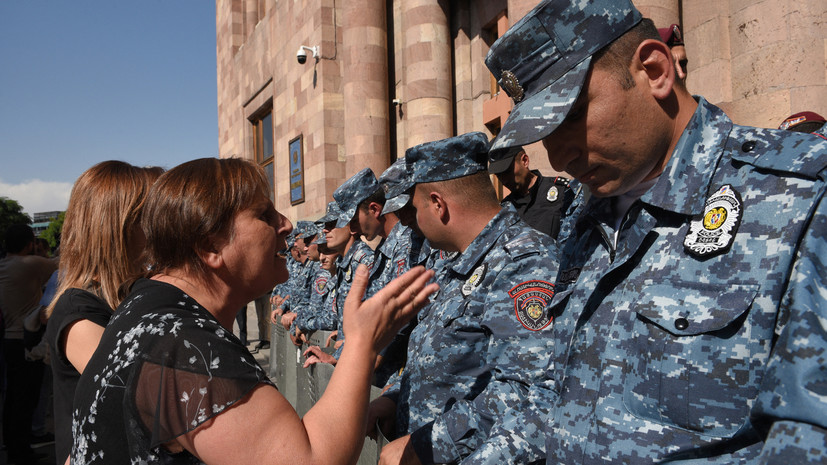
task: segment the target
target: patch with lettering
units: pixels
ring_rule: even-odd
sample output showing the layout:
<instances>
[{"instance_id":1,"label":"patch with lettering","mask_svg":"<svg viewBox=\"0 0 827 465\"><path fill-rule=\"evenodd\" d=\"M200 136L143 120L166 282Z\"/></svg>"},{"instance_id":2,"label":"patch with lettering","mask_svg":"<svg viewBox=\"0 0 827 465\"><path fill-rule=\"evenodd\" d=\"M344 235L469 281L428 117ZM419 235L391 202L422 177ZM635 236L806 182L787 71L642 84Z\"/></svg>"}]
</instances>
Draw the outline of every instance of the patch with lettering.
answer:
<instances>
[{"instance_id":1,"label":"patch with lettering","mask_svg":"<svg viewBox=\"0 0 827 465\"><path fill-rule=\"evenodd\" d=\"M557 201L559 196L559 192L556 186L552 186L547 192L547 193L546 197L549 202L553 202Z\"/></svg>"},{"instance_id":2,"label":"patch with lettering","mask_svg":"<svg viewBox=\"0 0 827 465\"><path fill-rule=\"evenodd\" d=\"M487 264L482 264L476 268L468 279L463 285L461 289L461 293L464 297L468 297L473 291L479 287L486 274L487 268Z\"/></svg>"},{"instance_id":3,"label":"patch with lettering","mask_svg":"<svg viewBox=\"0 0 827 465\"><path fill-rule=\"evenodd\" d=\"M576 282L578 278L582 268L577 267L561 271L558 278L557 282L564 284L568 284Z\"/></svg>"},{"instance_id":4,"label":"patch with lettering","mask_svg":"<svg viewBox=\"0 0 827 465\"><path fill-rule=\"evenodd\" d=\"M316 279L314 283L314 291L319 295L323 294L325 288L328 280L328 276L324 275L319 275Z\"/></svg>"},{"instance_id":5,"label":"patch with lettering","mask_svg":"<svg viewBox=\"0 0 827 465\"><path fill-rule=\"evenodd\" d=\"M401 259L397 261L397 270L396 275L397 277L401 275L405 272L406 259Z\"/></svg>"},{"instance_id":6,"label":"patch with lettering","mask_svg":"<svg viewBox=\"0 0 827 465\"><path fill-rule=\"evenodd\" d=\"M509 291L509 295L514 301L515 313L519 322L527 329L533 331L539 331L549 326L553 320L549 306L554 294L554 285L545 281L537 280L531 280L518 284Z\"/></svg>"},{"instance_id":7,"label":"patch with lettering","mask_svg":"<svg viewBox=\"0 0 827 465\"><path fill-rule=\"evenodd\" d=\"M684 241L684 245L687 252L698 257L705 257L728 250L732 244L742 218L742 202L740 194L728 184L723 186L708 198L705 204L703 215L695 217L690 224L688 233Z\"/></svg>"}]
</instances>

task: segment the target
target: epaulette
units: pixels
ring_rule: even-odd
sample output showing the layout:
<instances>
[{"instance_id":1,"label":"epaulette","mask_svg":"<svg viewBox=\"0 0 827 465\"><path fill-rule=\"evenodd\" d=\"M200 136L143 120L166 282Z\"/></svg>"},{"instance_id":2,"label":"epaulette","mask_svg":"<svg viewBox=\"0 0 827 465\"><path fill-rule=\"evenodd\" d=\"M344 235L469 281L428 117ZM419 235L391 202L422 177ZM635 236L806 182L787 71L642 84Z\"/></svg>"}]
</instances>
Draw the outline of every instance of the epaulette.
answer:
<instances>
[{"instance_id":1,"label":"epaulette","mask_svg":"<svg viewBox=\"0 0 827 465\"><path fill-rule=\"evenodd\" d=\"M561 176L557 176L554 180L554 184L557 185L561 186L568 187L570 183L570 179Z\"/></svg>"},{"instance_id":2,"label":"epaulette","mask_svg":"<svg viewBox=\"0 0 827 465\"><path fill-rule=\"evenodd\" d=\"M745 127L734 125L727 143L727 149L732 155L732 159L763 169L792 174L813 180L818 179L827 165L827 140L821 139L810 134L782 130Z\"/></svg>"},{"instance_id":3,"label":"epaulette","mask_svg":"<svg viewBox=\"0 0 827 465\"><path fill-rule=\"evenodd\" d=\"M536 240L534 233L536 231L526 229L507 242L503 247L506 252L512 259L516 260L526 256L533 255L540 253L539 247L544 247L542 243Z\"/></svg>"}]
</instances>

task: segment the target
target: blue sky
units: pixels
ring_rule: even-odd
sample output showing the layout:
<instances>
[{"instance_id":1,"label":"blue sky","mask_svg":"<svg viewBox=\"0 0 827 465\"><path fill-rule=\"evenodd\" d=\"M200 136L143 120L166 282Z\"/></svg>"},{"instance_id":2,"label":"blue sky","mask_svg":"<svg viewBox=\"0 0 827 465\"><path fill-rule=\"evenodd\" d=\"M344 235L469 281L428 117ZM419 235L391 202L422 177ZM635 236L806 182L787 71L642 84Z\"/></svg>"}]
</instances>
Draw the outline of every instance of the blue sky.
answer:
<instances>
[{"instance_id":1,"label":"blue sky","mask_svg":"<svg viewBox=\"0 0 827 465\"><path fill-rule=\"evenodd\" d=\"M194 158L218 156L216 85L215 4L214 0L142 0L138 1L104 0L1 0L0 5L0 195L18 200L27 213L65 209L72 183L85 169L102 160L119 159L139 166L158 165L168 168Z\"/></svg>"}]
</instances>

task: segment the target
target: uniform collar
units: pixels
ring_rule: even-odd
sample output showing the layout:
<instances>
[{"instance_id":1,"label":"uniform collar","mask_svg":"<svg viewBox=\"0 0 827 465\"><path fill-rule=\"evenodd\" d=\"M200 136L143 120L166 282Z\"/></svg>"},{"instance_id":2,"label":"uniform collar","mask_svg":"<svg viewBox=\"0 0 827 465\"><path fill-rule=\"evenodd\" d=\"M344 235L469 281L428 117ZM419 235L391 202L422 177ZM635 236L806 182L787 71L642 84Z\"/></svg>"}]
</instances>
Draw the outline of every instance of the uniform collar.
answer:
<instances>
[{"instance_id":1,"label":"uniform collar","mask_svg":"<svg viewBox=\"0 0 827 465\"><path fill-rule=\"evenodd\" d=\"M695 112L681 136L665 169L656 185L641 197L641 201L662 209L688 215L693 215L702 212L709 192L709 185L712 181L713 175L726 148L726 144L733 126L732 122L721 110L700 97L696 97L699 103Z\"/></svg>"},{"instance_id":2,"label":"uniform collar","mask_svg":"<svg viewBox=\"0 0 827 465\"><path fill-rule=\"evenodd\" d=\"M469 273L479 261L489 250L506 229L521 220L513 206L507 204L495 215L466 249L453 262L452 269L460 275L465 275Z\"/></svg>"},{"instance_id":3,"label":"uniform collar","mask_svg":"<svg viewBox=\"0 0 827 465\"><path fill-rule=\"evenodd\" d=\"M388 235L376 249L386 257L391 257L402 237L405 232L405 227L399 220L391 230Z\"/></svg>"}]
</instances>

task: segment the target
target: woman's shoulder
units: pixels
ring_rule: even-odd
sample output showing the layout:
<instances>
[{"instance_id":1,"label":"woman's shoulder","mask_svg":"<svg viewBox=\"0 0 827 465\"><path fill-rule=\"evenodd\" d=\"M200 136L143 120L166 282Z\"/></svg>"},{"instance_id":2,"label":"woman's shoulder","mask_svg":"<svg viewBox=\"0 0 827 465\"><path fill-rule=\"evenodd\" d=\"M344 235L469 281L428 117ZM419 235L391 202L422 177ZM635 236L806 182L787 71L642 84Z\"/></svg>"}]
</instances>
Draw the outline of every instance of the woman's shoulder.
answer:
<instances>
[{"instance_id":1,"label":"woman's shoulder","mask_svg":"<svg viewBox=\"0 0 827 465\"><path fill-rule=\"evenodd\" d=\"M112 309L105 301L93 293L86 290L75 288L70 288L63 292L56 302L52 313L50 317L50 321L59 321L66 318L78 319L76 317L83 319L102 318L108 320L112 314Z\"/></svg>"}]
</instances>

